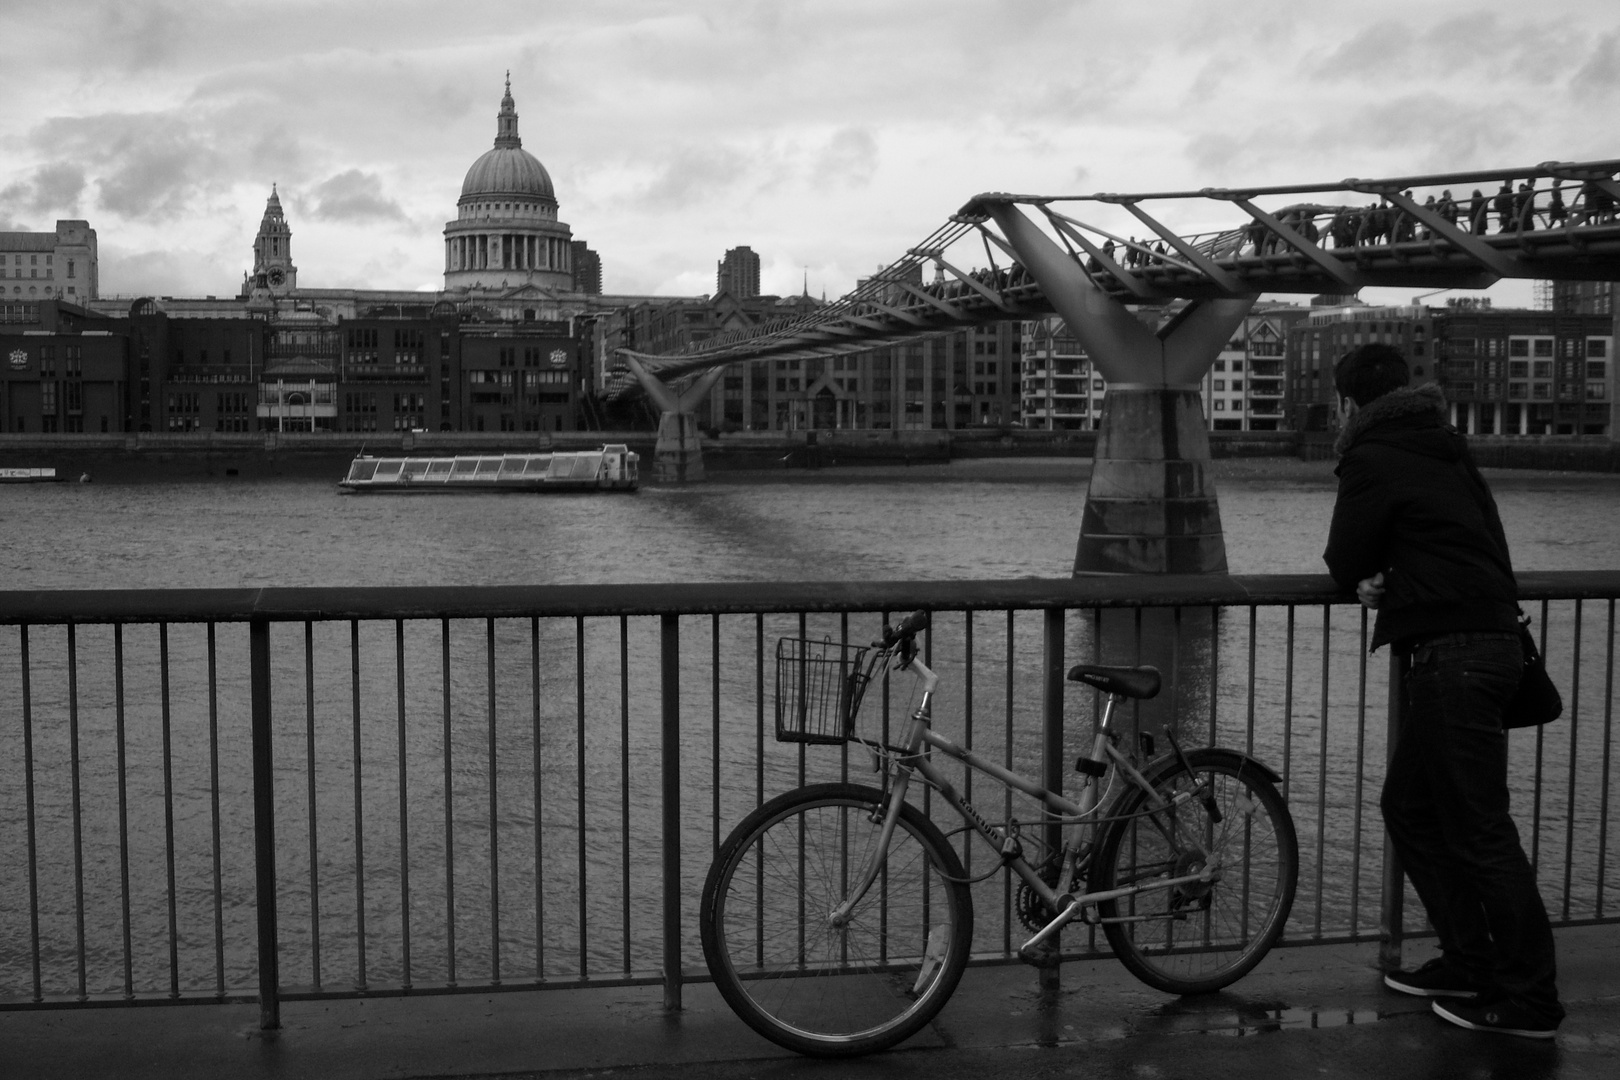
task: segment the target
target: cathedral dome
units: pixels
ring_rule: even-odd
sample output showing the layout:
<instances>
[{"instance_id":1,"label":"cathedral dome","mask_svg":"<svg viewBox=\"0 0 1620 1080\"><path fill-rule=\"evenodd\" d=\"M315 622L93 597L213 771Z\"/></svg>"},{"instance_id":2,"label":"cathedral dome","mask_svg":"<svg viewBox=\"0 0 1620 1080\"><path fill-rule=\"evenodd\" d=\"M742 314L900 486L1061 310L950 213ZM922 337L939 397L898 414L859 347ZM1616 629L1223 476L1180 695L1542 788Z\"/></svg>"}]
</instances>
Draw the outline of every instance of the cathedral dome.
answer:
<instances>
[{"instance_id":1,"label":"cathedral dome","mask_svg":"<svg viewBox=\"0 0 1620 1080\"><path fill-rule=\"evenodd\" d=\"M555 195L551 179L546 169L534 156L518 147L496 146L479 157L467 172L461 191L462 198L513 195L554 199Z\"/></svg>"},{"instance_id":2,"label":"cathedral dome","mask_svg":"<svg viewBox=\"0 0 1620 1080\"><path fill-rule=\"evenodd\" d=\"M555 203L555 194L550 176L538 159L523 149L518 132L518 119L508 80L498 119L498 129L494 146L475 161L467 173L461 191L461 203L475 198L513 196L543 199Z\"/></svg>"}]
</instances>

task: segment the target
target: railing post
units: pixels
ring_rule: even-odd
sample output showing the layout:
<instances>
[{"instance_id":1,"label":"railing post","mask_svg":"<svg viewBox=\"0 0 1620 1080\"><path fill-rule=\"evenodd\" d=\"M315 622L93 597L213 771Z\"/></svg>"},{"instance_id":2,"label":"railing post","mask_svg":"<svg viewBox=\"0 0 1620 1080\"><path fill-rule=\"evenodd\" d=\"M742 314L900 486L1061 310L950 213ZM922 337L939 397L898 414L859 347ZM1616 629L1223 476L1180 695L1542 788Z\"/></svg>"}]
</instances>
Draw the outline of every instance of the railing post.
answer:
<instances>
[{"instance_id":1,"label":"railing post","mask_svg":"<svg viewBox=\"0 0 1620 1080\"><path fill-rule=\"evenodd\" d=\"M260 1028L266 1030L279 1028L279 982L274 812L269 621L256 618L249 623L251 720L260 1017Z\"/></svg>"},{"instance_id":2,"label":"railing post","mask_svg":"<svg viewBox=\"0 0 1620 1080\"><path fill-rule=\"evenodd\" d=\"M1042 775L1042 785L1054 793L1061 793L1066 769L1064 737L1065 613L1062 608L1049 608L1044 611L1043 632ZM1054 993L1060 988L1060 969L1056 966L1038 968L1040 989L1044 993ZM1063 828L1049 812L1045 839L1050 851L1060 851L1063 841ZM1060 947L1060 941L1053 941L1054 947Z\"/></svg>"},{"instance_id":3,"label":"railing post","mask_svg":"<svg viewBox=\"0 0 1620 1080\"><path fill-rule=\"evenodd\" d=\"M1386 828L1384 840L1382 887L1380 910L1380 940L1379 961L1382 971L1395 971L1401 966L1403 936L1404 872ZM1386 772L1395 752L1405 718L1404 678L1409 666L1409 657L1392 646L1390 654L1386 743Z\"/></svg>"},{"instance_id":4,"label":"railing post","mask_svg":"<svg viewBox=\"0 0 1620 1080\"><path fill-rule=\"evenodd\" d=\"M682 1009L682 983L681 869L680 742L679 615L667 613L661 616L662 764L663 927L664 1005L667 1011Z\"/></svg>"}]
</instances>

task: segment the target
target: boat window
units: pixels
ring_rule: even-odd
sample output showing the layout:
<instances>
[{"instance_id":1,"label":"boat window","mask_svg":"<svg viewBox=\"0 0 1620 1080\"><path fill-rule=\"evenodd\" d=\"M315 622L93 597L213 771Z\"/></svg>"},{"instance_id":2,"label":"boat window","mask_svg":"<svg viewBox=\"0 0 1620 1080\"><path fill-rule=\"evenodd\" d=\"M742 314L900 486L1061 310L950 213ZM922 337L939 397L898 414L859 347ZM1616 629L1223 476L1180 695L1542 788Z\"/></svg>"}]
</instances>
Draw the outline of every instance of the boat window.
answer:
<instances>
[{"instance_id":1,"label":"boat window","mask_svg":"<svg viewBox=\"0 0 1620 1080\"><path fill-rule=\"evenodd\" d=\"M454 460L454 473L459 476L473 474L476 470L478 464L478 460L474 458L458 458Z\"/></svg>"},{"instance_id":2,"label":"boat window","mask_svg":"<svg viewBox=\"0 0 1620 1080\"><path fill-rule=\"evenodd\" d=\"M602 456L599 452L595 454L579 454L576 459L572 476L577 479L587 479L595 477L600 471Z\"/></svg>"},{"instance_id":3,"label":"boat window","mask_svg":"<svg viewBox=\"0 0 1620 1080\"><path fill-rule=\"evenodd\" d=\"M453 463L451 460L441 459L431 461L428 471L429 475L435 477L444 477L450 474Z\"/></svg>"},{"instance_id":4,"label":"boat window","mask_svg":"<svg viewBox=\"0 0 1620 1080\"><path fill-rule=\"evenodd\" d=\"M393 460L382 460L377 463L376 474L377 479L391 479L398 476L404 461L395 459Z\"/></svg>"},{"instance_id":5,"label":"boat window","mask_svg":"<svg viewBox=\"0 0 1620 1080\"><path fill-rule=\"evenodd\" d=\"M498 473L502 462L502 458L483 458L478 460L478 466L477 471L479 476L488 475L493 475Z\"/></svg>"},{"instance_id":6,"label":"boat window","mask_svg":"<svg viewBox=\"0 0 1620 1080\"><path fill-rule=\"evenodd\" d=\"M347 479L353 481L362 481L372 479L376 472L378 463L374 460L354 461Z\"/></svg>"},{"instance_id":7,"label":"boat window","mask_svg":"<svg viewBox=\"0 0 1620 1080\"><path fill-rule=\"evenodd\" d=\"M501 473L507 475L520 475L523 471L527 459L523 457L509 456L502 459L501 466Z\"/></svg>"},{"instance_id":8,"label":"boat window","mask_svg":"<svg viewBox=\"0 0 1620 1080\"><path fill-rule=\"evenodd\" d=\"M403 468L403 475L414 477L421 477L426 475L430 462L426 459L410 459L405 462Z\"/></svg>"},{"instance_id":9,"label":"boat window","mask_svg":"<svg viewBox=\"0 0 1620 1080\"><path fill-rule=\"evenodd\" d=\"M528 458L525 470L525 474L529 476L545 476L549 469L551 459L549 455L541 455Z\"/></svg>"}]
</instances>

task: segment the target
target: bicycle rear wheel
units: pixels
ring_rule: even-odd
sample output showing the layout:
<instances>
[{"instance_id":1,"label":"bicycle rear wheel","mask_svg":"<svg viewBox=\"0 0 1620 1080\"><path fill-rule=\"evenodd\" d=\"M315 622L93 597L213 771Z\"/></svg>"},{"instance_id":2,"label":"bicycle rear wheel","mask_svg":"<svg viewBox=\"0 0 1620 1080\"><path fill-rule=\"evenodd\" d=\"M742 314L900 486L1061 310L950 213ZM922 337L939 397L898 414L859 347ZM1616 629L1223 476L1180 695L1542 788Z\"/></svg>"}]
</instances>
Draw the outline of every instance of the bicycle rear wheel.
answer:
<instances>
[{"instance_id":1,"label":"bicycle rear wheel","mask_svg":"<svg viewBox=\"0 0 1620 1080\"><path fill-rule=\"evenodd\" d=\"M1128 788L1108 812L1116 820L1099 845L1090 889L1099 892L1132 885L1149 885L1144 891L1097 905L1107 938L1123 964L1147 985L1175 994L1207 993L1232 983L1257 965L1283 930L1294 897L1298 860L1296 834L1285 800L1255 763L1231 751L1204 749L1187 754L1190 772L1174 759L1150 774L1160 810L1139 787ZM1216 867L1214 880L1171 887L1153 887L1153 881L1196 874L1211 864ZM1206 811L1205 792L1221 814L1218 822Z\"/></svg>"},{"instance_id":2,"label":"bicycle rear wheel","mask_svg":"<svg viewBox=\"0 0 1620 1080\"><path fill-rule=\"evenodd\" d=\"M738 1015L761 1035L791 1050L817 1056L851 1056L889 1048L916 1033L938 1013L956 986L967 961L972 939L971 897L960 862L937 827L911 805L903 806L879 875L843 926L833 926L829 916L853 887L876 849L882 827L883 792L853 784L822 784L786 793L752 812L723 843L704 884L700 921L705 960L720 992Z\"/></svg>"}]
</instances>

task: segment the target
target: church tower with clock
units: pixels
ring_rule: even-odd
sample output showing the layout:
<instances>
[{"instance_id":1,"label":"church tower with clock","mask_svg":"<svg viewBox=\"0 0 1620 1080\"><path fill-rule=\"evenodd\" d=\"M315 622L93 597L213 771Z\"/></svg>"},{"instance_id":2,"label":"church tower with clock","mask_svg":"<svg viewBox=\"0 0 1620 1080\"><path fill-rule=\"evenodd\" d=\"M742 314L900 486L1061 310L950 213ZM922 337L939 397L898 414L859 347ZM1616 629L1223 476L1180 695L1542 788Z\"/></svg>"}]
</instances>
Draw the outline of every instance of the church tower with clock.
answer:
<instances>
[{"instance_id":1,"label":"church tower with clock","mask_svg":"<svg viewBox=\"0 0 1620 1080\"><path fill-rule=\"evenodd\" d=\"M273 295L284 295L296 287L297 268L292 263L290 251L290 233L274 183L253 245L254 259L253 269L244 285L244 293L265 289Z\"/></svg>"}]
</instances>

